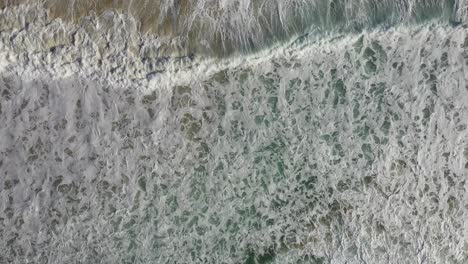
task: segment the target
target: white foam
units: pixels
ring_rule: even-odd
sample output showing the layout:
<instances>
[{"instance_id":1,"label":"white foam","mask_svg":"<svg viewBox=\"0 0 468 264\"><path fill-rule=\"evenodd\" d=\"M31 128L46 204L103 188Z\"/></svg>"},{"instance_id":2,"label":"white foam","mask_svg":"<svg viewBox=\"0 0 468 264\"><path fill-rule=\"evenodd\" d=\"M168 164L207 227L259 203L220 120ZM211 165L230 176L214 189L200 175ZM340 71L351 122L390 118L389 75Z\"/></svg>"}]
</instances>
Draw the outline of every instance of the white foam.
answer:
<instances>
[{"instance_id":1,"label":"white foam","mask_svg":"<svg viewBox=\"0 0 468 264\"><path fill-rule=\"evenodd\" d=\"M120 27L107 31L104 42L74 26L55 21L51 24L38 22L22 32L15 29L0 32L3 63L0 82L1 109L0 122L0 212L2 233L0 263L72 263L78 261L89 263L243 263L251 253L259 258L274 255L276 263L295 263L309 256L332 263L466 263L466 181L468 154L467 34L463 27L453 28L437 23L350 35L290 43L247 56L225 59L189 60L182 62L174 58L157 65L157 57L143 63L140 54L126 50L121 42L112 43ZM37 37L61 28L78 36L53 50L35 43ZM10 36L16 36L24 46L11 45ZM119 41L147 43L136 36ZM25 10L21 5L11 16Z\"/></svg>"}]
</instances>

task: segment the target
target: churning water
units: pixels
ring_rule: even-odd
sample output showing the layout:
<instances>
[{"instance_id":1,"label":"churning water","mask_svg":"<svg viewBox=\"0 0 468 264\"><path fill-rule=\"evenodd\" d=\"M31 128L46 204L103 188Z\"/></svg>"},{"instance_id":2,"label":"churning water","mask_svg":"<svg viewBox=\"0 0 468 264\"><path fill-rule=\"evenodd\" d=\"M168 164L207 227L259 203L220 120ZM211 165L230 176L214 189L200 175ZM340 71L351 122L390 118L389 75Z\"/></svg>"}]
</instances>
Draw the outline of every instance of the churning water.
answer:
<instances>
[{"instance_id":1,"label":"churning water","mask_svg":"<svg viewBox=\"0 0 468 264\"><path fill-rule=\"evenodd\" d=\"M294 0L102 1L14 1L3 0L0 20L0 263L341 263L468 263L468 254L468 82L468 5L467 1L365 0Z\"/></svg>"}]
</instances>

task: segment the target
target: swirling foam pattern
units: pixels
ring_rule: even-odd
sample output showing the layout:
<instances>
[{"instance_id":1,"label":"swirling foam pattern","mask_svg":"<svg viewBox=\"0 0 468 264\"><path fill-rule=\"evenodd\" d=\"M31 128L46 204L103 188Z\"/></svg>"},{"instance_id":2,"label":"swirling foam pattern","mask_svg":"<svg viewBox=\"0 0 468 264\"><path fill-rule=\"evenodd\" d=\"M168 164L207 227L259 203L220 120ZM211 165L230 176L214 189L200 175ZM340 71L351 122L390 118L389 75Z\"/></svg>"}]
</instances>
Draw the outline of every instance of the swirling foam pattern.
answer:
<instances>
[{"instance_id":1,"label":"swirling foam pattern","mask_svg":"<svg viewBox=\"0 0 468 264\"><path fill-rule=\"evenodd\" d=\"M157 37L138 33L138 22L128 15L112 13L85 17L80 22L70 23L51 18L44 8L32 5L9 6L0 13L0 160L0 263L389 263L468 263L467 195L468 181L468 33L463 21L466 4L454 2L458 6L450 13L457 19L427 20L423 23L381 28L354 34L341 32L319 37L304 36L281 46L265 48L260 52L221 59L210 59L196 53L191 57L161 51Z\"/></svg>"}]
</instances>

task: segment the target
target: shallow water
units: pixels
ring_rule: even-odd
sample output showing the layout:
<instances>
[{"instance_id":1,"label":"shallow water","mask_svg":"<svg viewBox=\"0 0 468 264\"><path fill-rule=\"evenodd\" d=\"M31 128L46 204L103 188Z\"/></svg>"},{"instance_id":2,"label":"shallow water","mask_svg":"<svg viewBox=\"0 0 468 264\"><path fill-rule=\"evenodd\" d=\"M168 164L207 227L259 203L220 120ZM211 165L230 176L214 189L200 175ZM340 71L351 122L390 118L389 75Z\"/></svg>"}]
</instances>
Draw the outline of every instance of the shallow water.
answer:
<instances>
[{"instance_id":1,"label":"shallow water","mask_svg":"<svg viewBox=\"0 0 468 264\"><path fill-rule=\"evenodd\" d=\"M128 16L109 12L99 17L90 16L75 24L50 19L43 8L23 5L4 9L0 17L0 124L0 235L1 263L464 263L468 261L466 179L468 171L468 32L464 26L450 23L448 17L383 29L379 27L356 33L310 34L251 53L222 59L195 53L189 56L164 49L155 36L138 34L138 22ZM459 3L458 19L463 20L463 3Z\"/></svg>"},{"instance_id":2,"label":"shallow water","mask_svg":"<svg viewBox=\"0 0 468 264\"><path fill-rule=\"evenodd\" d=\"M0 0L0 8L4 5L14 7L21 3L40 4L48 10L50 18L59 18L66 21L80 24L83 18L92 15L108 17L97 21L96 27L102 32L114 22L112 11L135 18L137 30L142 33L157 36L157 41L169 46L171 50L188 54L195 53L205 56L225 56L242 54L260 50L275 44L283 42L302 34L337 32L356 32L381 27L419 23L432 19L458 21L467 13L466 0L348 0L344 1L332 0L199 0L192 1L182 0L143 0L133 1L111 0L41 0ZM32 13L29 17L22 12L21 16L26 20L33 18Z\"/></svg>"}]
</instances>

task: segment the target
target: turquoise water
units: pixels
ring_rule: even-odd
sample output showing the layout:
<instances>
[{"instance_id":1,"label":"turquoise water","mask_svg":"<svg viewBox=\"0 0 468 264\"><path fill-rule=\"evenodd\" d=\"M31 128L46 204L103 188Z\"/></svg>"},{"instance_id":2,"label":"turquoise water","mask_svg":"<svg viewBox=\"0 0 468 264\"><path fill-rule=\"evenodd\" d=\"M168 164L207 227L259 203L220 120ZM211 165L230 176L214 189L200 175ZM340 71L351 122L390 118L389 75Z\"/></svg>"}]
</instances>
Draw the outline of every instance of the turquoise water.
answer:
<instances>
[{"instance_id":1,"label":"turquoise water","mask_svg":"<svg viewBox=\"0 0 468 264\"><path fill-rule=\"evenodd\" d=\"M395 263L464 263L468 260L466 231L464 226L468 205L465 198L468 170L468 86L467 82L468 36L461 14L463 2L396 1L378 5L371 1L327 1L333 13L322 25L338 24L340 29L322 35L313 30L307 35L248 54L214 59L195 54L192 58L142 57L155 39L142 39L120 29L135 28L123 16L115 17L116 28L106 29L63 24L59 21L48 22L39 14L34 23L22 27L25 6L3 10L2 18L14 25L0 33L0 173L0 263ZM364 10L373 26L344 30L355 25L343 13L347 10L354 15ZM409 17L394 15L407 4ZM100 25L101 18L89 18L89 25ZM48 34L52 42L38 41ZM130 51L134 44L142 48L137 52Z\"/></svg>"}]
</instances>

